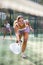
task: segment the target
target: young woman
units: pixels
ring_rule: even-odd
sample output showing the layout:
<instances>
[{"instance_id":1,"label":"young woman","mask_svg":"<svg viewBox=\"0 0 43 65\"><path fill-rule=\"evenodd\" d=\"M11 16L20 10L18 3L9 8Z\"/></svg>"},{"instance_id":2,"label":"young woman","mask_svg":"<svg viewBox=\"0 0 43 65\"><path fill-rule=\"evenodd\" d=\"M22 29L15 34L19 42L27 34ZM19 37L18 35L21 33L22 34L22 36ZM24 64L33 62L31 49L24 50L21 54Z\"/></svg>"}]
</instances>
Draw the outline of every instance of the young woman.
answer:
<instances>
[{"instance_id":1,"label":"young woman","mask_svg":"<svg viewBox=\"0 0 43 65\"><path fill-rule=\"evenodd\" d=\"M14 21L13 28L14 26L15 35L16 33L17 42L20 42L21 40L22 35L24 39L23 38L22 50L22 55L21 53L22 57L26 57L26 55L24 54L27 44L28 36L31 29L33 31L32 27L30 26L29 21L25 20L24 19L22 15L20 15L18 16L16 21Z\"/></svg>"},{"instance_id":2,"label":"young woman","mask_svg":"<svg viewBox=\"0 0 43 65\"><path fill-rule=\"evenodd\" d=\"M4 39L8 31L10 34L11 39L12 38L11 31L10 25L7 20L6 20L4 24Z\"/></svg>"}]
</instances>

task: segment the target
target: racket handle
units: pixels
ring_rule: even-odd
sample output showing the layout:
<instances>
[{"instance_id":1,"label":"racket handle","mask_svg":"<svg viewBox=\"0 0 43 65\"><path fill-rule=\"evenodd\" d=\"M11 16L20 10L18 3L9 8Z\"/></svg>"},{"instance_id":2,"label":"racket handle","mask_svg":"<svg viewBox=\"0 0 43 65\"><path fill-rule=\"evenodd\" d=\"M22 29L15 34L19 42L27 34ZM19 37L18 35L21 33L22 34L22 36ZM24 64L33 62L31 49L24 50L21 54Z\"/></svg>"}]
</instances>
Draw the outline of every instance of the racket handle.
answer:
<instances>
[{"instance_id":1,"label":"racket handle","mask_svg":"<svg viewBox=\"0 0 43 65\"><path fill-rule=\"evenodd\" d=\"M22 43L22 40L19 41Z\"/></svg>"},{"instance_id":2,"label":"racket handle","mask_svg":"<svg viewBox=\"0 0 43 65\"><path fill-rule=\"evenodd\" d=\"M21 46L22 40L18 41L17 39L16 43Z\"/></svg>"},{"instance_id":3,"label":"racket handle","mask_svg":"<svg viewBox=\"0 0 43 65\"><path fill-rule=\"evenodd\" d=\"M16 43L22 43L22 40L18 41L17 39Z\"/></svg>"}]
</instances>

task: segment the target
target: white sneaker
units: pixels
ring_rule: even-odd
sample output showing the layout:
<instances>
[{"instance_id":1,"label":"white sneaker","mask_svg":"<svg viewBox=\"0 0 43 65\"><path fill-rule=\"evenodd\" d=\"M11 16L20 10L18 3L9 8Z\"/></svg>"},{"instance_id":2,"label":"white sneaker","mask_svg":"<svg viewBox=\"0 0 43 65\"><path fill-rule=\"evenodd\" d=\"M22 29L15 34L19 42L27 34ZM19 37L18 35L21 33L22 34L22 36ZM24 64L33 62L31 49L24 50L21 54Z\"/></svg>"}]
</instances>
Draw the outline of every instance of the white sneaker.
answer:
<instances>
[{"instance_id":1,"label":"white sneaker","mask_svg":"<svg viewBox=\"0 0 43 65\"><path fill-rule=\"evenodd\" d=\"M27 57L23 52L21 55L22 58L26 58Z\"/></svg>"}]
</instances>

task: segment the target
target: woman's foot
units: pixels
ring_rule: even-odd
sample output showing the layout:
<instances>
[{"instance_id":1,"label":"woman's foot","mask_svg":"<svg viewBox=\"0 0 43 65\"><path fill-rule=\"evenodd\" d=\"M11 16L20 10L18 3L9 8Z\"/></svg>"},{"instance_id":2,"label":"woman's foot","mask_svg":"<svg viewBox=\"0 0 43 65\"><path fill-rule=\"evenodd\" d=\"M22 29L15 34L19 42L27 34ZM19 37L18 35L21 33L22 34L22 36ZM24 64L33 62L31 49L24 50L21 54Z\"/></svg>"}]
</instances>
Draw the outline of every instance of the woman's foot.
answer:
<instances>
[{"instance_id":1,"label":"woman's foot","mask_svg":"<svg viewBox=\"0 0 43 65\"><path fill-rule=\"evenodd\" d=\"M25 53L21 53L21 57L23 58L27 58L26 54Z\"/></svg>"}]
</instances>

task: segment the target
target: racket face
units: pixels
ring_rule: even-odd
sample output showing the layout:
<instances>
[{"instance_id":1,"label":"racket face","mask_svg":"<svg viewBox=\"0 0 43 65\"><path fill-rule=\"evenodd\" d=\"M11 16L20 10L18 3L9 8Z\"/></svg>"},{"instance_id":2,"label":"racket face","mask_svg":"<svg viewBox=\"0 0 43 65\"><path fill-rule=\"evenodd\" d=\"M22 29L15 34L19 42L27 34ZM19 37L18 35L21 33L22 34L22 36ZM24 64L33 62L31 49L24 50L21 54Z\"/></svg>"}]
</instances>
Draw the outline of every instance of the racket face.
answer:
<instances>
[{"instance_id":1,"label":"racket face","mask_svg":"<svg viewBox=\"0 0 43 65\"><path fill-rule=\"evenodd\" d=\"M12 43L14 44L10 44L10 50L15 54L19 54L21 51L21 46L16 43Z\"/></svg>"}]
</instances>

